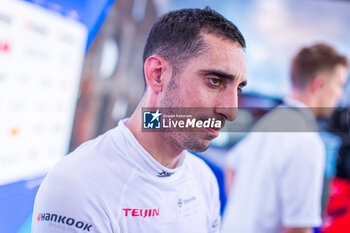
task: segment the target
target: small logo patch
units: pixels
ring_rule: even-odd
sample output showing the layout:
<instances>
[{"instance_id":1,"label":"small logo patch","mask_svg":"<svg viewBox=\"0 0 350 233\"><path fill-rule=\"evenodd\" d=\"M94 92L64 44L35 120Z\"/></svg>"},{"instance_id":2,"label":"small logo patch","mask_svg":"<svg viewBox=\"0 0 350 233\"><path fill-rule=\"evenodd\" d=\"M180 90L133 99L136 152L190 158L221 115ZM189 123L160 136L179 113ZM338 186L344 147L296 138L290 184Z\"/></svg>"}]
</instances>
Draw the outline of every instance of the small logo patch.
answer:
<instances>
[{"instance_id":1,"label":"small logo patch","mask_svg":"<svg viewBox=\"0 0 350 233\"><path fill-rule=\"evenodd\" d=\"M126 217L130 216L133 217L140 217L144 218L153 217L159 216L160 212L159 213L159 208L155 209L143 209L127 208L123 208L125 218Z\"/></svg>"},{"instance_id":2,"label":"small logo patch","mask_svg":"<svg viewBox=\"0 0 350 233\"><path fill-rule=\"evenodd\" d=\"M159 172L157 176L160 177L168 177L174 174L175 173L171 172L162 171L160 174Z\"/></svg>"},{"instance_id":3,"label":"small logo patch","mask_svg":"<svg viewBox=\"0 0 350 233\"><path fill-rule=\"evenodd\" d=\"M143 114L143 128L146 129L160 129L161 127L161 114L158 109L156 112L152 111L144 111Z\"/></svg>"},{"instance_id":4,"label":"small logo patch","mask_svg":"<svg viewBox=\"0 0 350 233\"><path fill-rule=\"evenodd\" d=\"M85 223L81 221L78 221L73 218L72 218L65 216L49 213L39 213L37 219L38 222L45 222L43 221L49 222L53 222L66 225L89 232L93 225L91 224Z\"/></svg>"}]
</instances>

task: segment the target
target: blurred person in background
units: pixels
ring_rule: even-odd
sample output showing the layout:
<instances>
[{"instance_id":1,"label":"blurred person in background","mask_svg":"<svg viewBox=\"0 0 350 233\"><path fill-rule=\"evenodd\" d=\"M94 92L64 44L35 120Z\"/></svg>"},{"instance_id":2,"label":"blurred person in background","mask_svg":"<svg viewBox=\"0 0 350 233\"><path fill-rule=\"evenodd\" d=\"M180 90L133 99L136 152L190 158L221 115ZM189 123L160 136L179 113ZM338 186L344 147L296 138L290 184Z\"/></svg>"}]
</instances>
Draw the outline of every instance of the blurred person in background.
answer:
<instances>
[{"instance_id":1,"label":"blurred person in background","mask_svg":"<svg viewBox=\"0 0 350 233\"><path fill-rule=\"evenodd\" d=\"M146 132L142 130L143 115L142 108L177 107L197 107L211 109L210 117L214 117L223 121L236 119L237 94L246 82L245 60L244 56L245 40L235 25L210 8L202 9L187 9L170 12L162 17L152 26L144 51L144 73L147 86L143 96L131 117L120 121L118 126L95 139L85 143L65 158L47 175L38 192L35 202L32 229L33 233L77 232L114 233L123 232L138 233L189 232L194 233L219 232L221 223L219 211L220 207L218 188L216 178L204 162L185 150L202 151L207 149L211 140L218 136L218 128L205 128L199 132ZM158 119L159 111L152 116Z\"/></svg>"},{"instance_id":2,"label":"blurred person in background","mask_svg":"<svg viewBox=\"0 0 350 233\"><path fill-rule=\"evenodd\" d=\"M320 227L322 223L321 212L321 199L325 152L323 143L317 131L316 118L330 116L342 94L347 75L348 63L347 58L342 56L331 46L324 44L315 44L315 45L301 49L294 58L291 65L291 74L292 92L281 107L285 107L282 112L278 107L266 115L255 125L250 133L230 151L227 157L227 166L225 174L225 184L228 195L228 202L224 215L222 233L310 233L314 227ZM290 131L293 126L301 126L296 132Z\"/></svg>"}]
</instances>

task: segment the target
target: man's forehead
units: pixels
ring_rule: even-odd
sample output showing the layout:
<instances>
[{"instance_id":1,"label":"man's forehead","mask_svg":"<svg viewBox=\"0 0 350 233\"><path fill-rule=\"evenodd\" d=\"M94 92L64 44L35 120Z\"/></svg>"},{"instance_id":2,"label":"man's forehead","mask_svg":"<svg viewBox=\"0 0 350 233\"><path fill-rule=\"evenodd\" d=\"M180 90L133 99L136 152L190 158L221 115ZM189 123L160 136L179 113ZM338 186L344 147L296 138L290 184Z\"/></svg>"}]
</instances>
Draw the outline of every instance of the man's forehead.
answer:
<instances>
[{"instance_id":1,"label":"man's forehead","mask_svg":"<svg viewBox=\"0 0 350 233\"><path fill-rule=\"evenodd\" d=\"M211 34L204 34L203 37L204 50L203 53L207 53L210 56L223 56L227 55L232 57L232 55L238 59L243 59L244 61L244 50L241 45L237 41L233 41L228 39L224 39Z\"/></svg>"},{"instance_id":2,"label":"man's forehead","mask_svg":"<svg viewBox=\"0 0 350 233\"><path fill-rule=\"evenodd\" d=\"M245 81L247 76L246 71L244 50L243 49L238 42L227 40L229 39L223 39L210 34L204 34L203 37L206 48L202 55L204 59L201 59L204 65L209 69L215 69L235 76L238 80Z\"/></svg>"}]
</instances>

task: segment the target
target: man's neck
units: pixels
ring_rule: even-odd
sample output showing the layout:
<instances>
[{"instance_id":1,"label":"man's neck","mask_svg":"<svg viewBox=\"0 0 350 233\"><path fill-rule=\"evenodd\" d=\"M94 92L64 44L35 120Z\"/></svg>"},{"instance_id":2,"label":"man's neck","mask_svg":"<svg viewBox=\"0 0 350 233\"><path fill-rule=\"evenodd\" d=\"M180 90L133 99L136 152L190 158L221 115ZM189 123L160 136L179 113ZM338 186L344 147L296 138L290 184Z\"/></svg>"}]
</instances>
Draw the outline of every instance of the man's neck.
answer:
<instances>
[{"instance_id":1,"label":"man's neck","mask_svg":"<svg viewBox=\"0 0 350 233\"><path fill-rule=\"evenodd\" d=\"M125 124L133 134L137 140L146 151L150 153L152 157L156 160L162 165L166 167L171 169L175 168L178 162L180 154L183 151L177 148L163 137L161 133L151 132L143 132L141 126L141 115L142 117L141 111L142 111L140 106L138 106L134 113L128 120Z\"/></svg>"}]
</instances>

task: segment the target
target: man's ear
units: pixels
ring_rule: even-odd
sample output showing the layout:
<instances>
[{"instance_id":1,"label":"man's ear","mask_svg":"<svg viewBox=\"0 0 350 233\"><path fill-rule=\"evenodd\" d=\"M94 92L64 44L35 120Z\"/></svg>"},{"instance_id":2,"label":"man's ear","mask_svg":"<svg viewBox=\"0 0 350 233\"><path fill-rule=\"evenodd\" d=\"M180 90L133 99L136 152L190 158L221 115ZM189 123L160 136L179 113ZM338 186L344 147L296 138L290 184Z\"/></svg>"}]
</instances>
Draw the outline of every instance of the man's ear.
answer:
<instances>
[{"instance_id":1,"label":"man's ear","mask_svg":"<svg viewBox=\"0 0 350 233\"><path fill-rule=\"evenodd\" d=\"M157 55L153 55L148 58L147 59L144 64L144 70L146 82L149 88L154 92L158 93L162 91L164 86L164 82L166 78L170 73L171 75L171 69L169 63L162 57Z\"/></svg>"},{"instance_id":2,"label":"man's ear","mask_svg":"<svg viewBox=\"0 0 350 233\"><path fill-rule=\"evenodd\" d=\"M311 81L310 86L311 92L314 93L318 92L323 86L325 81L323 77L321 76L317 76Z\"/></svg>"}]
</instances>

